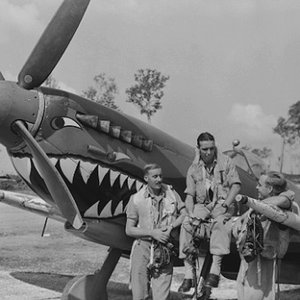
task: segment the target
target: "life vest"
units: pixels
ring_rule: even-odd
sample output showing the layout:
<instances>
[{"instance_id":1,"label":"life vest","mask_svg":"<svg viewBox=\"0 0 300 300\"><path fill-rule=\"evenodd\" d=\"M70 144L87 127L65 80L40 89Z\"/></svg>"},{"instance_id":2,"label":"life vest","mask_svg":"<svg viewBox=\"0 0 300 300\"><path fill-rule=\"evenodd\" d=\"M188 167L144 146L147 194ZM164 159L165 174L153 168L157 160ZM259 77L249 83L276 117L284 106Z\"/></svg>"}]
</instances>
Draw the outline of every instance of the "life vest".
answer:
<instances>
[{"instance_id":1,"label":"life vest","mask_svg":"<svg viewBox=\"0 0 300 300\"><path fill-rule=\"evenodd\" d=\"M262 222L264 230L264 247L262 252L261 255L266 258L273 259L277 257L278 258L283 258L287 251L289 245L290 235L290 229L277 223L271 221L267 219L268 220L266 220Z\"/></svg>"}]
</instances>

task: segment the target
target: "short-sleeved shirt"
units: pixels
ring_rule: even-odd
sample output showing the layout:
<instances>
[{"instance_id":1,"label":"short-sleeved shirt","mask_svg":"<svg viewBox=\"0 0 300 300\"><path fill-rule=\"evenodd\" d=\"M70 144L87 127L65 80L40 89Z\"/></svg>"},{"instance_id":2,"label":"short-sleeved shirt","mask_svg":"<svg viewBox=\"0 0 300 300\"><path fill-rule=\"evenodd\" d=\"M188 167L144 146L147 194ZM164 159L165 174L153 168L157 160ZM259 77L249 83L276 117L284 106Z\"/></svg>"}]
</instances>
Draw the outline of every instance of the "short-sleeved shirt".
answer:
<instances>
[{"instance_id":1,"label":"short-sleeved shirt","mask_svg":"<svg viewBox=\"0 0 300 300\"><path fill-rule=\"evenodd\" d=\"M291 190L288 190L283 192L279 195L282 196L283 196L289 200L290 204L290 206L288 210L291 210L292 206L292 204L294 201L295 197L295 193Z\"/></svg>"},{"instance_id":2,"label":"short-sleeved shirt","mask_svg":"<svg viewBox=\"0 0 300 300\"><path fill-rule=\"evenodd\" d=\"M281 259L285 254L289 244L289 231L286 227L284 230L280 230L280 227L278 223L265 219L267 220L262 221L262 225L264 230L264 248L262 254L262 256L269 258L273 258L277 255ZM278 196L283 196L287 198L292 205L294 200L295 194L292 190L288 190L283 192ZM281 208L283 210L291 210L291 206L289 209L285 209Z\"/></svg>"},{"instance_id":3,"label":"short-sleeved shirt","mask_svg":"<svg viewBox=\"0 0 300 300\"><path fill-rule=\"evenodd\" d=\"M199 161L194 161L192 165L189 168L187 173L185 193L190 195L194 198L196 203L202 203L206 204L211 202L213 197L217 200L222 199L226 199L229 191L232 185L236 183L240 184L241 182L235 166L230 158L222 153L218 153L217 157L214 161L214 166L212 171L210 172L206 169L205 164L200 158Z\"/></svg>"},{"instance_id":4,"label":"short-sleeved shirt","mask_svg":"<svg viewBox=\"0 0 300 300\"><path fill-rule=\"evenodd\" d=\"M161 194L158 197L151 194L146 185L139 191L135 194L131 196L127 209L126 213L128 218L136 221L138 227L151 230L159 227L171 225L177 218L180 213L181 209L184 209L184 204L178 194L171 186L167 185L163 185Z\"/></svg>"}]
</instances>

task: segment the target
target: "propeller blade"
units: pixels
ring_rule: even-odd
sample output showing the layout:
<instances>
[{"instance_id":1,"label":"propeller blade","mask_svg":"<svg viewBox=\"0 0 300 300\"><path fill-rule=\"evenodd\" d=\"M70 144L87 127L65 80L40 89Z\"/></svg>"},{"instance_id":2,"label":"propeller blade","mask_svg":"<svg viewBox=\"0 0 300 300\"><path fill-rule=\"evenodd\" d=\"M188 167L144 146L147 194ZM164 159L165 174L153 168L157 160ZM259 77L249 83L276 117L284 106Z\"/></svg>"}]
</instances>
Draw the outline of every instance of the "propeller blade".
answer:
<instances>
[{"instance_id":1,"label":"propeller blade","mask_svg":"<svg viewBox=\"0 0 300 300\"><path fill-rule=\"evenodd\" d=\"M61 5L43 33L19 74L18 77L18 84L25 89L31 89L40 86L50 74L62 56L77 29L89 3L90 0L65 0Z\"/></svg>"},{"instance_id":2,"label":"propeller blade","mask_svg":"<svg viewBox=\"0 0 300 300\"><path fill-rule=\"evenodd\" d=\"M75 201L66 185L58 171L53 165L43 150L30 133L22 121L16 121L14 124L14 129L23 139L26 144L30 150L38 169L43 178L48 189L53 199L61 211L63 215L72 225L75 229L79 229L83 225L83 221Z\"/></svg>"},{"instance_id":3,"label":"propeller blade","mask_svg":"<svg viewBox=\"0 0 300 300\"><path fill-rule=\"evenodd\" d=\"M3 81L6 79L4 77L1 71L0 74L0 80Z\"/></svg>"}]
</instances>

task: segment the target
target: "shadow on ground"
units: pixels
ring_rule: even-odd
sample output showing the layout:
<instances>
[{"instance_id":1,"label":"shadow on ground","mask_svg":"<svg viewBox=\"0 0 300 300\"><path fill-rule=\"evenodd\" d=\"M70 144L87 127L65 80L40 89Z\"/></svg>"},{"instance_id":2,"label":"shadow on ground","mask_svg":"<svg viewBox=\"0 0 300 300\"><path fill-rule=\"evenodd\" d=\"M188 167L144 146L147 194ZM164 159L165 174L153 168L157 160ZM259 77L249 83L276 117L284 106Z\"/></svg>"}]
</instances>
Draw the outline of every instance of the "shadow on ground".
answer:
<instances>
[{"instance_id":1,"label":"shadow on ground","mask_svg":"<svg viewBox=\"0 0 300 300\"><path fill-rule=\"evenodd\" d=\"M57 274L50 273L30 272L13 272L9 274L16 279L39 287L44 288L58 292L62 293L64 288L69 281L74 278L74 276Z\"/></svg>"},{"instance_id":2,"label":"shadow on ground","mask_svg":"<svg viewBox=\"0 0 300 300\"><path fill-rule=\"evenodd\" d=\"M33 272L13 272L9 274L16 279L32 285L51 290L61 293L63 293L64 288L70 280L74 279L74 276L51 273ZM129 289L127 284L110 281L108 284L108 293L109 299L120 300L132 300L131 292ZM177 300L184 299L179 293L172 292L172 300Z\"/></svg>"},{"instance_id":3,"label":"shadow on ground","mask_svg":"<svg viewBox=\"0 0 300 300\"><path fill-rule=\"evenodd\" d=\"M13 272L9 274L16 279L32 285L62 293L64 288L70 280L74 279L74 276L51 273L33 272ZM116 282L110 281L108 285L108 291L109 299L120 300L132 300L131 292L128 288L127 284ZM280 299L285 300L285 299L292 300L300 300L300 288L284 291L280 291ZM172 291L172 300L190 299L193 297L186 295L184 296Z\"/></svg>"},{"instance_id":4,"label":"shadow on ground","mask_svg":"<svg viewBox=\"0 0 300 300\"><path fill-rule=\"evenodd\" d=\"M68 282L74 278L74 276L51 273L31 272L13 272L9 274L16 279L32 285L62 293L64 289ZM108 294L110 299L119 300L119 299L130 300L132 299L131 295L131 291L128 289L128 285L121 283L114 282L110 281L108 285Z\"/></svg>"}]
</instances>

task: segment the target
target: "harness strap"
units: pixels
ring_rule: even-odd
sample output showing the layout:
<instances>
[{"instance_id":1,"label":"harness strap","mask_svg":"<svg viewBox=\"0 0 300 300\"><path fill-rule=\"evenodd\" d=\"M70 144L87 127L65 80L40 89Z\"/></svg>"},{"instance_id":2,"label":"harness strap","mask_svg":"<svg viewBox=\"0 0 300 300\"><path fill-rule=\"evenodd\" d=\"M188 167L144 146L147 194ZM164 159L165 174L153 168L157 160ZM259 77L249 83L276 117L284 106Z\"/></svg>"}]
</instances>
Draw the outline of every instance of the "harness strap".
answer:
<instances>
[{"instance_id":1,"label":"harness strap","mask_svg":"<svg viewBox=\"0 0 300 300\"><path fill-rule=\"evenodd\" d=\"M221 183L223 186L224 182L224 177L223 173L224 175L224 170L220 170L219 173L220 171L220 177Z\"/></svg>"},{"instance_id":2,"label":"harness strap","mask_svg":"<svg viewBox=\"0 0 300 300\"><path fill-rule=\"evenodd\" d=\"M257 282L260 287L261 285L261 257L259 254L257 257L257 274L258 282Z\"/></svg>"},{"instance_id":3,"label":"harness strap","mask_svg":"<svg viewBox=\"0 0 300 300\"><path fill-rule=\"evenodd\" d=\"M275 299L280 300L280 286L279 281L280 271L281 259L276 256L275 263L276 272L277 282L277 298Z\"/></svg>"}]
</instances>

